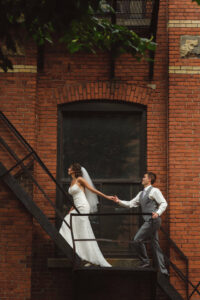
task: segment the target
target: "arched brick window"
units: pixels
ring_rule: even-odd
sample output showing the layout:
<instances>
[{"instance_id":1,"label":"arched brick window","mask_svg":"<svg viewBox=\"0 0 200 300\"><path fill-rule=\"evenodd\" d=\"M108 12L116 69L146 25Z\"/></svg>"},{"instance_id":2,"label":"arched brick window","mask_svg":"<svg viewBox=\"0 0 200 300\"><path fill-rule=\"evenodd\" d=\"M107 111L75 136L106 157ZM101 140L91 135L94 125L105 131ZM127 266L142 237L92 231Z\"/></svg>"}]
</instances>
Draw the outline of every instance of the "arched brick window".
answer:
<instances>
[{"instance_id":1,"label":"arched brick window","mask_svg":"<svg viewBox=\"0 0 200 300\"><path fill-rule=\"evenodd\" d=\"M139 191L141 178L146 168L146 106L139 104L101 100L93 101L72 102L74 103L64 104L59 106L58 153L58 179L67 190L70 180L67 174L67 168L74 162L78 162L87 169L97 188L109 195L117 194L120 198L129 200ZM123 231L123 238L129 240L131 239L138 224L138 219L134 217L122 216L116 217L92 217L92 222L95 233L99 237L118 240ZM109 255L130 255L131 251L126 243L116 247L111 244L101 245ZM99 199L99 212L123 212L128 210L117 206L112 202L105 199ZM64 214L67 210L66 201L58 194L57 204ZM129 225L134 222L135 226Z\"/></svg>"}]
</instances>

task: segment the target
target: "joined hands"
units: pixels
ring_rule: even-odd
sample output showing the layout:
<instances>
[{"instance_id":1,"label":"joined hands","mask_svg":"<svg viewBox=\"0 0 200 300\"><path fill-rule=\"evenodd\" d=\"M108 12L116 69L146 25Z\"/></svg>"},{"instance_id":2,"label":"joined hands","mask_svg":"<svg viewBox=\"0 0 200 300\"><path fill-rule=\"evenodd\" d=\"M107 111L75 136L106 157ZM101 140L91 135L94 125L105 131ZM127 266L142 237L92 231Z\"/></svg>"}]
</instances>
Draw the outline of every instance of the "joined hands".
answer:
<instances>
[{"instance_id":1,"label":"joined hands","mask_svg":"<svg viewBox=\"0 0 200 300\"><path fill-rule=\"evenodd\" d=\"M108 199L114 201L115 203L119 203L120 199L115 195L116 196L108 196ZM157 219L159 217L158 213L154 212L152 212L152 219Z\"/></svg>"},{"instance_id":2,"label":"joined hands","mask_svg":"<svg viewBox=\"0 0 200 300\"><path fill-rule=\"evenodd\" d=\"M114 196L107 196L107 199L114 201L116 203L120 202L119 201L119 199L116 195Z\"/></svg>"}]
</instances>

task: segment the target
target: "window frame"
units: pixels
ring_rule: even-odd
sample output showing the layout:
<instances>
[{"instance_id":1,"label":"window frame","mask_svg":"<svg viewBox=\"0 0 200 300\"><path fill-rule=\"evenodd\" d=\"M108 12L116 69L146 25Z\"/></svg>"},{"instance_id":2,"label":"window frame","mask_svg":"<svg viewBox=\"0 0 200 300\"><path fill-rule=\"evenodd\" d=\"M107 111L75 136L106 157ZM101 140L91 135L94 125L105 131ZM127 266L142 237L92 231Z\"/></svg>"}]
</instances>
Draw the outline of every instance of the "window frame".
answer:
<instances>
[{"instance_id":1,"label":"window frame","mask_svg":"<svg viewBox=\"0 0 200 300\"><path fill-rule=\"evenodd\" d=\"M97 179L93 181L97 184L112 183L116 183L123 184L127 183L136 184L140 184L142 176L146 171L147 137L147 108L145 105L134 103L128 103L124 101L112 101L103 99L101 100L90 100L66 103L64 104L58 105L58 109L57 144L57 178L58 182L62 185L71 181L63 178L63 163L62 159L63 155L63 120L65 112L86 112L90 111L99 112L107 111L114 112L137 112L141 114L141 122L140 143L141 147L140 154L140 173L138 178L134 178L128 179L121 179L113 181L113 179ZM62 195L58 189L56 192L56 205L62 213L62 208L63 202ZM61 224L60 220L56 216L56 224L59 229Z\"/></svg>"}]
</instances>

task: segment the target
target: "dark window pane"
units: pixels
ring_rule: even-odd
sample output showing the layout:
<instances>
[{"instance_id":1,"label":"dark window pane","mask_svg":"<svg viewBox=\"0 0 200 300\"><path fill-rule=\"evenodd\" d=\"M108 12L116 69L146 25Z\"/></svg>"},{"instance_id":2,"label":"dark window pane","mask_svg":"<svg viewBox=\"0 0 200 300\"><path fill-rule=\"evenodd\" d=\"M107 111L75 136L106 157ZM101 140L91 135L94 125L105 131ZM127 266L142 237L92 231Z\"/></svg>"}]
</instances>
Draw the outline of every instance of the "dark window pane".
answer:
<instances>
[{"instance_id":1,"label":"dark window pane","mask_svg":"<svg viewBox=\"0 0 200 300\"><path fill-rule=\"evenodd\" d=\"M139 218L136 216L117 215L115 216L106 216L92 217L91 221L96 237L118 241L113 243L101 243L101 248L103 253L115 255L117 253L121 255L131 253L132 255L135 253L134 249L131 249L130 241L132 240L138 228ZM106 194L116 194L122 199L127 200L131 200L135 194L139 191L139 185L123 184L104 184L102 190ZM138 209L130 209L121 207L115 203L102 198L100 199L99 212L102 213L125 213L138 212Z\"/></svg>"},{"instance_id":2,"label":"dark window pane","mask_svg":"<svg viewBox=\"0 0 200 300\"><path fill-rule=\"evenodd\" d=\"M60 132L61 132L59 146L60 150L59 165L59 174L61 182L67 191L70 180L67 174L68 167L74 162L78 162L87 169L97 188L106 194L113 195L118 195L120 199L129 200L133 198L140 190L140 179L141 175L144 171L145 159L145 115L142 107L135 105L129 105L117 103L94 102L88 103L84 103L73 105L67 105L63 108ZM126 213L137 212L137 209L128 209L121 207L113 202L99 197L98 213L114 213L115 215L111 216L89 216L96 238L112 240L116 242L98 242L103 253L112 256L126 255L130 256L134 255L134 251L130 244L138 228L139 220L139 216L116 215L117 213ZM70 206L63 195L58 193L58 205L64 216L68 211Z\"/></svg>"},{"instance_id":3,"label":"dark window pane","mask_svg":"<svg viewBox=\"0 0 200 300\"><path fill-rule=\"evenodd\" d=\"M63 164L65 167L65 176L67 167L73 162L78 162L88 170L92 178L124 178L139 177L140 136L140 128L141 124L140 119L140 114L133 113L105 112L101 113L87 112L75 113L70 112L70 114L65 114L63 121Z\"/></svg>"}]
</instances>

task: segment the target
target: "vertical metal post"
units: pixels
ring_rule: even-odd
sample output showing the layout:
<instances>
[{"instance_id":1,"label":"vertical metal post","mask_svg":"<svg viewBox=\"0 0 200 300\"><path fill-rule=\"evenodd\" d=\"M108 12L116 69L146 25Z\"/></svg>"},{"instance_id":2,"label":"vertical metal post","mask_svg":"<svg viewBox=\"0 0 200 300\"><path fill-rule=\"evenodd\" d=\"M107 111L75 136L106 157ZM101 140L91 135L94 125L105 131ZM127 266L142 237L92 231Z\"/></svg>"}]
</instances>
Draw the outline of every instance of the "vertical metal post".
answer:
<instances>
[{"instance_id":1,"label":"vertical metal post","mask_svg":"<svg viewBox=\"0 0 200 300\"><path fill-rule=\"evenodd\" d=\"M110 51L110 79L113 79L115 76L115 63L114 52L114 48L112 47ZM112 24L116 24L116 14L117 4L117 0L113 0L113 5L114 13L112 13L111 18L111 22Z\"/></svg>"},{"instance_id":2,"label":"vertical metal post","mask_svg":"<svg viewBox=\"0 0 200 300\"><path fill-rule=\"evenodd\" d=\"M154 39L154 42L156 42L156 38L157 28L158 18L159 6L160 0L154 0L152 13L150 29L149 35L153 35ZM149 62L149 80L151 81L153 79L154 71L154 62L155 52L150 50L149 53L149 55L152 60L152 61Z\"/></svg>"},{"instance_id":3,"label":"vertical metal post","mask_svg":"<svg viewBox=\"0 0 200 300\"><path fill-rule=\"evenodd\" d=\"M186 284L185 282L186 286L186 294L187 300L189 299L189 279L188 281L189 276L189 272L188 259L186 262Z\"/></svg>"},{"instance_id":4,"label":"vertical metal post","mask_svg":"<svg viewBox=\"0 0 200 300\"><path fill-rule=\"evenodd\" d=\"M102 218L100 215L98 221L99 221L99 225L100 233L99 235L101 239L102 237ZM101 181L100 186L100 191L104 192L103 189L103 184ZM100 214L102 211L101 212L102 205L102 203L100 206ZM102 202L102 197L100 197L100 202Z\"/></svg>"},{"instance_id":5,"label":"vertical metal post","mask_svg":"<svg viewBox=\"0 0 200 300\"><path fill-rule=\"evenodd\" d=\"M72 222L72 218L74 214L71 214L70 212L70 223L71 235L73 247L73 269L75 268L76 264L76 247L74 238L73 229Z\"/></svg>"}]
</instances>

